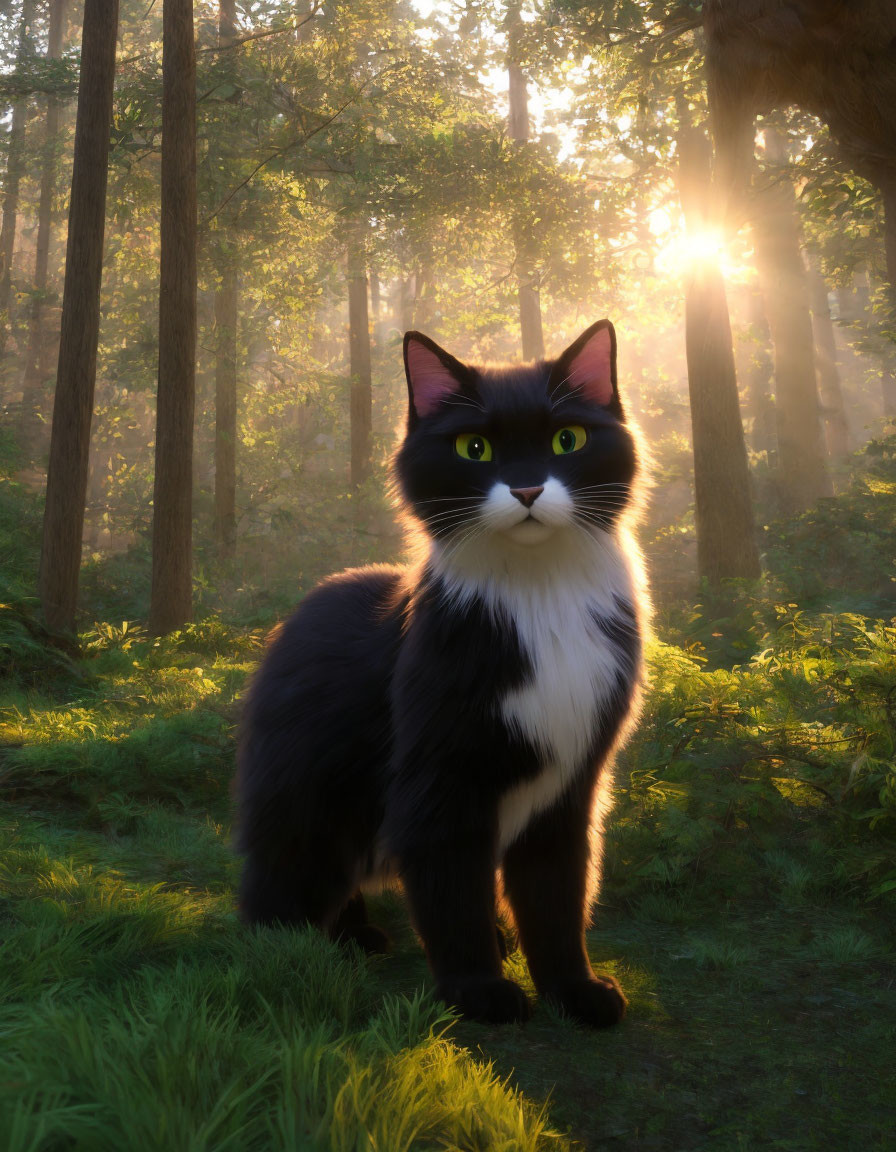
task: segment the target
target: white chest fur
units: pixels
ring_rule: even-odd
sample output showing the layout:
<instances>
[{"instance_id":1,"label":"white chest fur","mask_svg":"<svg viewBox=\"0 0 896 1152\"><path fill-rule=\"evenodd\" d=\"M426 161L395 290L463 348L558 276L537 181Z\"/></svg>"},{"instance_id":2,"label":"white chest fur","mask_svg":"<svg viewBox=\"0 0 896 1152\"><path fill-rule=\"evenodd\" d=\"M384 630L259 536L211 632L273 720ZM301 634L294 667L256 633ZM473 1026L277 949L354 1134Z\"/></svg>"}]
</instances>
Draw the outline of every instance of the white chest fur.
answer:
<instances>
[{"instance_id":1,"label":"white chest fur","mask_svg":"<svg viewBox=\"0 0 896 1152\"><path fill-rule=\"evenodd\" d=\"M623 620L619 604L634 604L636 577L632 560L618 540L603 532L577 540L568 552L539 567L528 553L520 566L504 562L441 573L459 598L481 595L499 621L512 624L533 670L529 681L497 703L503 720L537 749L542 761L541 772L505 793L499 808L499 851L512 843L536 813L550 806L567 788L577 773L583 769L602 717L616 690L620 673L630 677L633 670L623 666L625 658L597 621Z\"/></svg>"},{"instance_id":2,"label":"white chest fur","mask_svg":"<svg viewBox=\"0 0 896 1152\"><path fill-rule=\"evenodd\" d=\"M500 704L503 720L537 748L543 760L540 774L514 788L502 798L499 811L500 846L502 850L516 838L535 813L549 806L568 786L577 772L583 769L603 712L617 688L623 656L602 630L595 617L619 617L615 603L599 606L592 595L576 595L573 589L557 602L541 603L535 598L525 598L512 606L512 617L524 651L532 664L534 675L528 684L507 694Z\"/></svg>"}]
</instances>

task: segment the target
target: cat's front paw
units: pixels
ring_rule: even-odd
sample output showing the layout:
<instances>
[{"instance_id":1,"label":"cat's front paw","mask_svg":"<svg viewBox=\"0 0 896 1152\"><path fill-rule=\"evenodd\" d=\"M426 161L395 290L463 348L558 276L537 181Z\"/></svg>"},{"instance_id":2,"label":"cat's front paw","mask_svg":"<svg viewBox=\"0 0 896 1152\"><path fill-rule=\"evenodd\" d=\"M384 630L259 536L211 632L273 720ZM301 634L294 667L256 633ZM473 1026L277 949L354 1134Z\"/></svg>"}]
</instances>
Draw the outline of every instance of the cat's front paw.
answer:
<instances>
[{"instance_id":1,"label":"cat's front paw","mask_svg":"<svg viewBox=\"0 0 896 1152\"><path fill-rule=\"evenodd\" d=\"M451 977L437 986L437 996L450 1006L456 1008L466 1017L490 1023L506 1023L527 1020L532 1013L528 1000L520 987L512 981L503 978L484 976Z\"/></svg>"},{"instance_id":2,"label":"cat's front paw","mask_svg":"<svg viewBox=\"0 0 896 1152\"><path fill-rule=\"evenodd\" d=\"M618 984L611 977L594 977L589 979L567 982L544 994L545 998L566 1015L579 1022L595 1028L610 1027L620 1022L625 1014L627 1001Z\"/></svg>"}]
</instances>

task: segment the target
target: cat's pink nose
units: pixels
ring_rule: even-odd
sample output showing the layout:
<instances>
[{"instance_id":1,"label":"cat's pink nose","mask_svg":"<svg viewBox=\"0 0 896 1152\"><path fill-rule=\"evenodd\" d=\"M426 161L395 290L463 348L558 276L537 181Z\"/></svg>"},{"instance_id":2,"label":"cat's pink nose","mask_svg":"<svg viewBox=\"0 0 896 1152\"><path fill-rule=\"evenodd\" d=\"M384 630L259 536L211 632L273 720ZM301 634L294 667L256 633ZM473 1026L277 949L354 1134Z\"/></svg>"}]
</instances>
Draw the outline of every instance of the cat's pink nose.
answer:
<instances>
[{"instance_id":1,"label":"cat's pink nose","mask_svg":"<svg viewBox=\"0 0 896 1152\"><path fill-rule=\"evenodd\" d=\"M531 507L536 499L544 490L543 486L523 488L510 489L511 494L515 497L527 508Z\"/></svg>"}]
</instances>

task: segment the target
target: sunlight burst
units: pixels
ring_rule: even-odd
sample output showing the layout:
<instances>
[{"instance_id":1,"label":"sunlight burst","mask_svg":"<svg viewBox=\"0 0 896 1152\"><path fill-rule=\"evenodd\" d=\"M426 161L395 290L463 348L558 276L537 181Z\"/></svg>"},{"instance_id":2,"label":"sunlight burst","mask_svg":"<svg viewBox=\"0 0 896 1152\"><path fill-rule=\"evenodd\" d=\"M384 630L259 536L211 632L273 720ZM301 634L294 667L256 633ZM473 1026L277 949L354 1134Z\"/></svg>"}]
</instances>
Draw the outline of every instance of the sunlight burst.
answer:
<instances>
[{"instance_id":1,"label":"sunlight burst","mask_svg":"<svg viewBox=\"0 0 896 1152\"><path fill-rule=\"evenodd\" d=\"M748 273L748 265L744 257L750 254L740 253L735 258L730 249L730 245L723 231L718 228L702 228L694 232L689 232L685 229L683 217L674 222L665 210L659 210L650 214L650 228L657 238L658 246L655 258L655 266L658 273L665 276L676 276L692 273L700 267L707 267L713 264L719 267L726 279L742 280Z\"/></svg>"}]
</instances>

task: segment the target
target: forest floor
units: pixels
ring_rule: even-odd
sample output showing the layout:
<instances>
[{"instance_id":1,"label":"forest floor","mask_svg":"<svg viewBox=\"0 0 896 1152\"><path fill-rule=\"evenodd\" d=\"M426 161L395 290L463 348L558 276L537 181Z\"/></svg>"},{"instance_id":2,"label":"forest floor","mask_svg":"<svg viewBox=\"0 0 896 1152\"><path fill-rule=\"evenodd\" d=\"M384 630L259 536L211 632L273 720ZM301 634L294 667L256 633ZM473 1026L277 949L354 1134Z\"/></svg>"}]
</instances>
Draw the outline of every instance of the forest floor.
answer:
<instances>
[{"instance_id":1,"label":"forest floor","mask_svg":"<svg viewBox=\"0 0 896 1152\"><path fill-rule=\"evenodd\" d=\"M24 587L34 558L28 493L0 483L0 549L5 557L0 620L0 1144L6 1152L235 1149L586 1149L675 1152L763 1149L871 1152L896 1147L896 641L890 561L896 553L896 478L869 473L863 486L795 525L779 526L766 558L776 571L760 589L731 589L726 600L664 612L650 650L651 686L642 723L619 764L615 810L607 833L603 887L589 946L596 970L614 973L631 999L626 1021L606 1033L583 1031L540 1005L527 1025L497 1028L452 1020L430 996L431 978L397 893L372 900L374 915L394 937L393 955L370 961L308 932L244 929L235 918L230 786L239 695L263 648L263 630L235 629L214 616L158 641L131 624L100 622L81 635L83 657L76 661L42 643ZM507 970L531 992L523 957L513 953Z\"/></svg>"},{"instance_id":2,"label":"forest floor","mask_svg":"<svg viewBox=\"0 0 896 1152\"><path fill-rule=\"evenodd\" d=\"M896 1137L896 1085L891 1058L896 1042L896 914L861 902L812 898L718 901L650 891L624 908L602 908L588 942L595 970L614 973L631 999L623 1025L602 1034L577 1028L541 1005L527 1025L495 1028L446 1020L424 991L432 984L398 893L373 900L374 917L393 935L394 953L374 962L339 950L314 933L242 929L232 912L234 876L226 818L226 721L215 710L189 728L176 724L177 691L166 707L180 747L179 770L168 760L174 746L144 738L136 750L142 789L105 764L109 787L87 804L54 773L45 782L7 767L0 847L0 1129L7 1152L46 1148L195 1150L232 1148L539 1149L581 1144L591 1150L889 1149ZM59 767L74 772L77 743L86 760L96 739L119 745L121 766L143 731L113 676L92 685L108 713L113 698L128 731L90 732L60 748ZM514 952L507 969L531 991L523 958Z\"/></svg>"}]
</instances>

